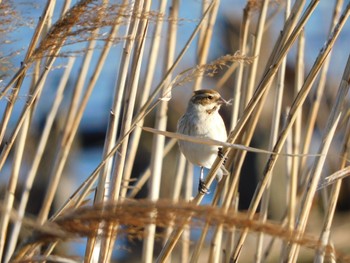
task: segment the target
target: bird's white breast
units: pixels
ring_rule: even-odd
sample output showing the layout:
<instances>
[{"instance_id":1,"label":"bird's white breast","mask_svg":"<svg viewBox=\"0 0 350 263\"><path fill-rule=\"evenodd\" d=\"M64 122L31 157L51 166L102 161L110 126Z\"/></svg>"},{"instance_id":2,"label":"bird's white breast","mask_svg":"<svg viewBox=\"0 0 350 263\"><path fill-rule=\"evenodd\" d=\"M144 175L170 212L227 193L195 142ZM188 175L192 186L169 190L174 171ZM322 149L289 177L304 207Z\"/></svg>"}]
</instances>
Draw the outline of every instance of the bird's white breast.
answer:
<instances>
[{"instance_id":1,"label":"bird's white breast","mask_svg":"<svg viewBox=\"0 0 350 263\"><path fill-rule=\"evenodd\" d=\"M180 121L186 122L184 125L192 128L182 129L183 130L178 129L180 133L188 135L193 136L204 138L208 138L221 141L226 141L227 135L225 125L220 115L216 110L210 114L190 114L187 112ZM194 164L208 168L210 169L218 154L218 150L219 146L214 146L199 144L183 141L179 141L179 145L181 150L187 159Z\"/></svg>"}]
</instances>

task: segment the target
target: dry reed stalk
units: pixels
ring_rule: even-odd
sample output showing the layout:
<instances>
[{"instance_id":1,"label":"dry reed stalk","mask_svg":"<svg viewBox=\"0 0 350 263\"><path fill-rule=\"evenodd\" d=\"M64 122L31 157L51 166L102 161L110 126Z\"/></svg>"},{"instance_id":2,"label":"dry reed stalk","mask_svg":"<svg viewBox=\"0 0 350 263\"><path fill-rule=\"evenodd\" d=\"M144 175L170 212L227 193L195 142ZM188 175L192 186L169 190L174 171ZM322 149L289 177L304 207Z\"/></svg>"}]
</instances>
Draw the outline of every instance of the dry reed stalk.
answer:
<instances>
[{"instance_id":1,"label":"dry reed stalk","mask_svg":"<svg viewBox=\"0 0 350 263\"><path fill-rule=\"evenodd\" d=\"M117 78L115 84L113 94L113 101L109 117L105 140L103 150L103 157L105 157L113 146L116 140L117 134L117 130L121 117L122 103L126 85L126 76L128 71L133 48L134 46L136 35L139 19L131 24L131 15L128 19L127 28L127 38L124 39L124 51L121 56L119 65L123 65L118 70ZM109 188L113 158L109 159L107 164L103 168L100 173L96 194L95 203L104 202L110 193L110 189ZM139 1L138 1L135 8L135 2L131 7L134 14L141 10ZM122 17L118 17L115 26L117 30L114 32L117 32L119 28L119 23ZM124 6L129 2L124 1L122 6Z\"/></svg>"},{"instance_id":2,"label":"dry reed stalk","mask_svg":"<svg viewBox=\"0 0 350 263\"><path fill-rule=\"evenodd\" d=\"M5 260L5 262L9 260L14 250L15 246L16 245L20 227L21 225L21 219L16 222L15 226L12 230L12 232L9 236L9 244L6 255ZM20 204L19 212L22 219L23 218L30 191L34 178L36 172L33 173L28 175L27 182L26 180L26 185ZM23 146L24 146L24 142L27 132L28 134L29 122L29 118L27 117L24 122L24 126L22 129L21 135L19 140L22 141ZM32 84L33 83L32 89L34 86L37 81L38 80L33 78ZM36 160L40 159L39 153L38 155L35 155L36 159ZM15 162L14 163L18 162L18 159L22 160L20 156L20 158L15 158ZM49 129L44 130L44 134L49 132L50 126ZM30 111L34 112L34 108ZM40 88L40 89L41 91L43 83ZM44 142L44 147L46 143L47 142ZM43 146L43 143L39 145ZM37 72L36 76L39 74ZM22 147L22 152L24 148ZM39 69L38 67L35 68ZM44 81L41 82L44 83ZM23 132L26 131L26 133Z\"/></svg>"},{"instance_id":3,"label":"dry reed stalk","mask_svg":"<svg viewBox=\"0 0 350 263\"><path fill-rule=\"evenodd\" d=\"M276 94L275 94L273 111L272 116L271 130L268 149L271 150L276 142L278 136L280 124L280 118L282 110L282 103L285 86L284 84L285 80L285 75L287 59L283 58L281 66L277 78ZM271 190L270 185L271 182L269 182L266 189L261 201L260 218L261 222L265 222L267 218L268 211L270 199L270 194ZM263 242L264 236L262 232L258 237L257 252L255 258L256 262L261 262L263 259L262 251L263 253ZM285 21L289 18L290 12L291 2L287 1L285 8Z\"/></svg>"},{"instance_id":4,"label":"dry reed stalk","mask_svg":"<svg viewBox=\"0 0 350 263\"><path fill-rule=\"evenodd\" d=\"M262 39L264 31L265 24L267 13L268 8L269 0L264 0L261 6L261 10L259 16L259 20L257 25L256 36L253 50L253 54L252 56L256 59L254 59L249 72L248 81L246 89L245 100L245 105L248 103L251 98L254 91L254 89L257 77L257 69L261 52L261 47Z\"/></svg>"},{"instance_id":5,"label":"dry reed stalk","mask_svg":"<svg viewBox=\"0 0 350 263\"><path fill-rule=\"evenodd\" d=\"M295 114L304 101L308 93L311 88L311 85L315 79L318 72L320 68L332 47L345 21L347 16L347 12L344 12L341 20L330 38L325 46L321 51L315 62L313 67L305 81L303 87L294 102L288 117L287 121L286 126L281 133L277 142L274 148L274 151L280 152L282 148L284 140L286 139L286 136L294 121L296 116ZM250 211L252 216L254 210L255 212L259 202L258 201L265 188L268 179L271 175L272 168L274 167L277 157L278 156L271 156L270 159L265 168L264 177L264 181L260 185L258 194ZM237 249L235 254L234 259L236 259L240 252L239 252L241 248ZM241 244L243 239L244 240L247 233L241 236ZM311 4L315 4L315 2Z\"/></svg>"},{"instance_id":6,"label":"dry reed stalk","mask_svg":"<svg viewBox=\"0 0 350 263\"><path fill-rule=\"evenodd\" d=\"M271 80L275 74L285 55L290 47L294 42L304 26L311 15L317 4L314 0L309 6L304 13L297 24L292 20L295 19L294 14L300 12L298 11L302 6L296 2L291 12L292 16L288 19L285 25L285 29L284 34L282 34L279 40L276 44L274 50L278 53L279 57L273 52L269 60L275 67L270 67L262 80L259 85L256 92L247 107L245 112L249 114L253 110L253 106L257 104L257 99L265 93L261 93L270 86ZM251 216L253 216L256 210L266 186L269 184L270 178L265 175L263 180L256 189L257 191L254 196L249 211ZM237 261L242 249L243 244L248 233L245 231L243 231L240 237L236 248L231 256L231 260L235 262ZM243 114L243 117L239 120L245 123L247 116ZM292 30L291 25L296 24L296 25L292 32L289 31ZM234 130L239 130L241 126ZM234 135L235 131L231 133ZM285 36L289 36L288 38Z\"/></svg>"},{"instance_id":7,"label":"dry reed stalk","mask_svg":"<svg viewBox=\"0 0 350 263\"><path fill-rule=\"evenodd\" d=\"M161 41L161 32L163 27L164 21L165 11L167 3L167 0L159 1L159 8L158 6L159 14L156 23L150 46L151 46L147 67L147 71L143 85L142 92L139 105L137 105L137 112L145 103L150 93L152 83L154 78L157 61L159 54L159 49ZM134 164L138 147L140 142L141 134L142 130L137 128L131 135L130 142L129 151L128 149L126 164L125 162L124 174L126 178L130 178L131 174ZM140 119L139 126L143 126L144 119ZM141 181L139 179L138 183Z\"/></svg>"},{"instance_id":8,"label":"dry reed stalk","mask_svg":"<svg viewBox=\"0 0 350 263\"><path fill-rule=\"evenodd\" d=\"M159 199L162 172L165 137L156 134L153 136L151 162L151 173L148 198L152 201L155 201ZM165 65L163 75L169 69L174 62L177 34L177 22L180 4L178 0L172 0L169 15L170 20L168 25L167 34L167 42L165 50L165 55L166 53L164 64ZM167 98L171 98L171 85L172 74L169 74L165 81L163 90L161 92L160 97L163 98L160 102L156 112L155 121L155 128L163 130L166 130L167 124L167 119L168 102ZM143 262L153 262L153 256L155 236L156 226L154 225L148 225L145 229L145 236L143 246L143 253L142 258Z\"/></svg>"},{"instance_id":9,"label":"dry reed stalk","mask_svg":"<svg viewBox=\"0 0 350 263\"><path fill-rule=\"evenodd\" d=\"M129 123L130 120L130 125L131 127L132 115L134 109L139 81L140 77L141 64L144 50L144 48L148 26L148 22L147 21L144 25L139 28L140 32L144 31L143 32L141 40L137 47L135 54L134 52L133 65L133 74L132 85L130 89L131 90L130 95L131 96L127 97L127 101L135 102L134 103L134 104L130 103L129 107L130 111L126 113L130 116L126 119ZM109 249L109 254L107 258L110 258L113 250L114 245L111 241ZM121 198L125 198L126 192L126 190L122 189L121 195L122 193ZM124 177L124 182L122 182L124 185L129 183L129 179ZM149 6L145 8L150 8L150 2L146 2L146 7L147 5ZM114 235L112 241L115 241L115 237ZM112 189L112 194L113 192L113 187Z\"/></svg>"},{"instance_id":10,"label":"dry reed stalk","mask_svg":"<svg viewBox=\"0 0 350 263\"><path fill-rule=\"evenodd\" d=\"M94 73L91 78L87 86L85 95L82 100L79 109L77 113L77 118L74 124L73 130L77 130L79 124L87 104L88 100L93 89L100 75L105 62L113 43L111 40L115 37L119 29L120 24L116 23L111 29L108 35L108 37L103 49L98 59ZM78 188L76 192L56 214L56 216L60 214L65 209L69 206L78 207L83 201L86 197L89 192L91 191L93 183L97 178L97 174L103 166L107 160L107 158L102 161L102 162L92 175L82 184L81 188ZM82 193L78 198L77 193L84 188ZM70 203L74 201L74 204ZM73 137L72 134L71 132L71 137Z\"/></svg>"},{"instance_id":11,"label":"dry reed stalk","mask_svg":"<svg viewBox=\"0 0 350 263\"><path fill-rule=\"evenodd\" d=\"M187 197L187 194L192 194L193 179L193 165L188 162L187 161L185 157L179 152L178 151L177 157L177 161L175 177L173 190L171 193L171 200L176 203L180 201L180 196L182 188L183 183L184 181L186 182L185 187L185 193L184 200L188 200L192 197ZM174 229L172 224L170 223L169 225L164 232L165 232L165 235L163 241L163 245L169 237L173 230ZM178 140L175 140L176 144ZM174 140L174 138L170 139ZM185 178L186 180L183 179Z\"/></svg>"},{"instance_id":12,"label":"dry reed stalk","mask_svg":"<svg viewBox=\"0 0 350 263\"><path fill-rule=\"evenodd\" d=\"M300 210L302 212L298 218L298 222L295 229L301 233L305 231L306 225L310 211L313 199L315 195L323 167L329 147L334 135L337 126L344 109L343 108L344 99L349 90L350 76L350 56L349 56L340 85L337 96L328 120L327 125L324 131L322 142L318 151L320 153L324 156L317 157L312 168L311 172L312 176L308 184L308 188L303 197ZM341 17L338 24L335 29L334 35L337 35L337 30L340 30L342 26L350 15L350 4L348 4ZM295 262L297 258L299 247L294 245L293 244L290 248L288 256L288 262ZM328 45L331 46L332 42ZM325 48L327 49L328 44Z\"/></svg>"},{"instance_id":13,"label":"dry reed stalk","mask_svg":"<svg viewBox=\"0 0 350 263\"><path fill-rule=\"evenodd\" d=\"M36 103L34 103L32 108L30 109L30 113L25 119L22 126L18 136L14 151L14 155L12 164L12 168L8 186L5 194L4 203L6 206L6 212L2 214L0 222L0 258L2 258L4 245L4 242L2 242L6 236L6 232L8 231L9 215L10 212L13 207L15 199L15 192L17 187L20 173L21 165L23 159L25 144L29 130L30 125L33 114L35 110ZM18 94L19 90L11 94L11 106L6 108L5 116L9 113L11 114L12 110L17 99ZM40 67L39 61L36 65L34 73L32 79L30 90L32 92L36 82L38 78ZM7 125L6 120L4 125L3 127ZM10 112L6 111L10 108ZM40 96L38 93L38 100ZM39 89L43 88L41 86Z\"/></svg>"},{"instance_id":14,"label":"dry reed stalk","mask_svg":"<svg viewBox=\"0 0 350 263\"><path fill-rule=\"evenodd\" d=\"M214 235L211 241L209 255L210 262L219 262L220 260L220 255L222 243L224 229L222 224L218 224L218 225L215 230ZM218 206L220 199L221 196L224 196L223 190L225 189L222 181L221 183L216 191L213 199L212 204L213 207Z\"/></svg>"},{"instance_id":15,"label":"dry reed stalk","mask_svg":"<svg viewBox=\"0 0 350 263\"><path fill-rule=\"evenodd\" d=\"M237 73L235 77L235 85L233 94L233 98L235 98L235 103L232 104L232 113L230 125L230 130L232 130L235 126L237 122L239 114L239 111L241 103L242 85L243 79L244 65L240 63ZM247 42L249 30L249 28L251 21L251 11L250 2L248 1L243 11L243 18L241 27L240 32L240 42L239 40L240 51L243 56L246 55L247 51Z\"/></svg>"},{"instance_id":16,"label":"dry reed stalk","mask_svg":"<svg viewBox=\"0 0 350 263\"><path fill-rule=\"evenodd\" d=\"M135 43L135 39L140 23L140 19L130 20L130 26L128 30L128 34L130 37L126 41L122 58L120 64L123 66L119 68L118 79L115 87L116 93L115 100L113 106L114 106L110 117L110 128L113 129L113 135L110 141L112 146L116 138L116 126L120 118L121 108L122 108L123 96L125 96L124 101L127 103L123 106L126 108L126 112L124 112L120 122L122 123L121 132L121 136L124 137L121 146L119 156L114 159L114 167L111 173L111 188L108 199L113 200L118 200L121 189L121 185L128 142L129 135L128 132L130 130L132 122L132 115L135 103L134 97L136 96L137 86L138 80L133 77L128 83L127 81L127 77L129 66L133 66L132 71L135 72L137 63L139 63L139 57L137 54L141 49L141 44L136 45L133 58L131 56ZM136 14L140 13L143 7L143 0L134 1L133 13ZM140 42L144 42L142 38ZM130 62L132 58L132 62Z\"/></svg>"},{"instance_id":17,"label":"dry reed stalk","mask_svg":"<svg viewBox=\"0 0 350 263\"><path fill-rule=\"evenodd\" d=\"M141 19L140 23L138 31L139 31L137 35L142 36L140 40L138 41L136 49L137 52L134 55L134 60L138 59L138 64L134 65L133 70L135 68L135 75L134 77L133 75L134 81L133 85L136 87L132 87L136 90L140 90L141 86L142 87L139 81L141 73L140 71L141 69L141 65L143 57L144 47L148 30L149 26L149 20L147 19ZM122 188L120 194L122 198L125 198L127 194L127 190L129 187L128 182L130 182L131 173L127 174L125 172L125 167L124 167ZM150 9L151 5L151 1L145 1L143 9L145 10L142 12L148 13ZM131 143L135 143L130 141L127 148L132 147ZM136 104L136 95L135 97L135 102ZM136 108L135 104L134 106L132 107Z\"/></svg>"},{"instance_id":18,"label":"dry reed stalk","mask_svg":"<svg viewBox=\"0 0 350 263\"><path fill-rule=\"evenodd\" d=\"M43 86L43 82L44 82L47 76L60 49L61 48L58 48L51 53L55 55L49 59L48 60L45 66L44 70L37 81L34 86L33 92L27 102L26 106L23 110L16 126L11 136L11 139L9 143L2 153L3 158L4 162L8 155L15 140L20 130L30 111L35 104L37 98L40 93ZM5 165L1 162L1 166Z\"/></svg>"},{"instance_id":19,"label":"dry reed stalk","mask_svg":"<svg viewBox=\"0 0 350 263\"><path fill-rule=\"evenodd\" d=\"M120 69L116 86L117 93L114 104L116 112L112 112L110 122L117 124L119 120L119 115L121 111L123 93L125 93L124 98L124 105L125 109L121 120L121 129L120 133L123 138L121 145L119 154L114 158L114 166L111 172L111 176L110 180L111 184L111 188L107 196L107 200L112 201L116 201L124 196L120 196L122 189L122 182L124 167L129 140L129 131L131 130L133 114L135 105L141 65L143 53L144 43L147 31L147 23L143 20L137 18L132 20L128 31L131 38L126 41L121 65L123 65ZM106 237L101 240L101 251L99 251L99 260L102 262L110 261L116 236L114 235L119 225L109 224L104 226ZM144 0L135 1L133 12L135 14L140 13L143 9L148 10L150 4L147 0L144 7ZM141 39L137 42L134 41L138 31L141 35ZM131 66L131 76L128 82L127 77L129 65ZM116 138L116 129L114 129L115 133L111 136ZM132 48L134 48L134 54L131 53ZM116 139L110 141L112 142Z\"/></svg>"},{"instance_id":20,"label":"dry reed stalk","mask_svg":"<svg viewBox=\"0 0 350 263\"><path fill-rule=\"evenodd\" d=\"M117 17L115 22L111 28L109 32L108 37L103 49L96 68L95 73L91 81L90 86L94 86L100 73L112 46L112 39L116 38L118 32L120 28L122 17ZM106 179L110 169L110 162L106 167L100 174L95 196L94 203L99 203L103 201L105 197L105 194L108 188L106 185ZM106 132L106 136L103 154L104 157L107 153L109 148L109 144L112 136L116 131L112 130L116 128L110 124ZM125 9L127 5L127 1L124 1L121 6L121 13L124 13Z\"/></svg>"},{"instance_id":21,"label":"dry reed stalk","mask_svg":"<svg viewBox=\"0 0 350 263\"><path fill-rule=\"evenodd\" d=\"M323 95L326 84L326 80L329 67L330 61L332 54L332 50L324 65L321 72L317 87L313 93L311 97L312 99L311 108L306 121L307 126L306 129L306 133L304 137L303 146L302 152L304 153L309 152L309 150L311 143L312 136L314 129L321 102L321 99ZM343 5L344 1L342 0L337 0L335 3L331 21L331 25L330 25L328 34L329 36L334 29L341 13L341 9ZM303 157L300 164L304 168L306 160ZM302 182L306 179L302 178Z\"/></svg>"},{"instance_id":22,"label":"dry reed stalk","mask_svg":"<svg viewBox=\"0 0 350 263\"><path fill-rule=\"evenodd\" d=\"M200 52L200 47L204 46L203 45L203 43L206 33L205 28L207 28L209 23L209 17L207 17L204 22L202 30L201 29L198 35L197 50L197 56L199 56ZM208 1L202 1L201 6L201 13L204 14L208 7L210 2Z\"/></svg>"},{"instance_id":23,"label":"dry reed stalk","mask_svg":"<svg viewBox=\"0 0 350 263\"><path fill-rule=\"evenodd\" d=\"M288 224L290 229L293 229L294 227L296 215L296 204L298 180L298 174L302 172L299 169L300 159L298 158L292 157L291 163L291 167L289 181L289 191L288 218ZM297 51L295 75L294 95L297 96L303 84L305 76L304 54L305 44L305 38L303 30L299 37L299 40L297 44ZM300 153L301 149L301 129L303 112L302 106L296 116L295 123L291 132L292 136L291 140L292 146L292 153L296 154Z\"/></svg>"},{"instance_id":24,"label":"dry reed stalk","mask_svg":"<svg viewBox=\"0 0 350 263\"><path fill-rule=\"evenodd\" d=\"M113 101L109 117L105 140L103 153L103 157L106 157L107 153L109 153L115 142L117 137L117 128L121 118L121 114L122 104L124 94L126 87L126 76L128 72L131 57L136 35L139 19L137 21L133 21L130 15L127 27L127 34L129 37L125 39L124 46L124 50L121 56L120 61L120 65L114 89ZM107 197L110 193L109 185L111 181L111 173L113 158L111 158L101 172L99 182L97 189L97 196L96 202L102 202L107 199ZM133 3L131 7L133 14L139 13L141 10L141 4L139 0L137 3ZM128 3L124 0L124 4Z\"/></svg>"},{"instance_id":25,"label":"dry reed stalk","mask_svg":"<svg viewBox=\"0 0 350 263\"><path fill-rule=\"evenodd\" d=\"M197 64L200 66L206 64L208 57L209 50L212 36L213 32L213 28L217 17L217 13L219 8L220 2L220 0L213 0L214 5L212 10L205 25L202 29L200 33L197 48L197 60L198 58ZM193 86L193 90L197 90L201 88L202 83L203 79L203 76L200 76L196 78ZM203 1L203 5L202 10L203 13L208 4L205 4L205 1Z\"/></svg>"},{"instance_id":26,"label":"dry reed stalk","mask_svg":"<svg viewBox=\"0 0 350 263\"><path fill-rule=\"evenodd\" d=\"M56 154L52 170L50 176L50 178L43 204L38 217L38 222L43 223L47 218L55 195L68 157L69 151L70 153L71 144L68 139L71 135L71 133L75 134L73 128L74 124L73 123L77 121L76 118L79 107L78 103L82 96L82 91L86 77L93 53L93 49L95 46L95 40L93 40L88 43L88 50L85 55L83 61L79 74L72 97L71 103L68 110L68 114L65 126L62 137L59 142L60 146ZM97 35L98 29L92 32L93 39ZM101 12L97 17L102 18L103 8L98 11Z\"/></svg>"},{"instance_id":27,"label":"dry reed stalk","mask_svg":"<svg viewBox=\"0 0 350 263\"><path fill-rule=\"evenodd\" d=\"M27 175L24 188L19 204L18 212L19 216L19 220L15 224L10 235L8 251L6 257L7 261L8 261L15 248L21 226L21 220L23 219L28 201L30 192L39 167L39 164L43 155L45 147L46 147L50 132L56 116L60 105L63 99L63 93L66 87L67 81L73 65L75 58L69 60L66 70L63 75L55 96L55 100L49 113L36 151L32 165Z\"/></svg>"},{"instance_id":28,"label":"dry reed stalk","mask_svg":"<svg viewBox=\"0 0 350 263\"><path fill-rule=\"evenodd\" d=\"M192 230L191 225L185 225L184 228L184 232L182 236L181 254L180 261L183 262L189 262L190 252L191 238L191 232ZM187 165L187 175L185 175L185 180L184 199L187 203L188 202L190 201L192 197L193 181L193 165L189 163ZM184 165L186 162L184 156L181 156L181 160L182 158ZM169 231L168 235L167 238L171 232ZM168 239L164 239L165 242Z\"/></svg>"},{"instance_id":29,"label":"dry reed stalk","mask_svg":"<svg viewBox=\"0 0 350 263\"><path fill-rule=\"evenodd\" d=\"M281 133L277 143L274 148L277 152L280 152L289 130L294 122L295 118L300 106L302 105L319 71L329 52L333 46L335 41L345 22L347 18L349 10L347 8L343 13L342 18L339 22L330 39L329 39L317 58L314 65L305 81L303 86L293 104L287 120L286 126ZM267 180L272 174L272 170L276 162L277 156L270 156L269 162L266 164L264 175L265 173L264 181L260 184L259 194L257 195L257 199L255 199L253 207L251 211L256 211L260 198L261 195L266 186ZM246 235L242 235L240 243L244 240L247 233L244 234ZM240 252L238 251L241 249L237 249L235 254L238 256Z\"/></svg>"},{"instance_id":30,"label":"dry reed stalk","mask_svg":"<svg viewBox=\"0 0 350 263\"><path fill-rule=\"evenodd\" d=\"M328 201L328 204L326 209L326 213L324 217L324 221L322 230L320 234L319 240L320 244L325 245L330 244L330 239L332 222L335 215L336 207L342 183L342 179L336 181L334 185L332 186ZM344 140L342 152L342 157L340 165L340 169L344 168L347 162L348 152L350 144L350 125L348 121L346 132L344 136ZM315 254L314 262L324 262L325 258L325 251L320 247ZM332 262L336 262L334 260L335 256L334 253L331 253Z\"/></svg>"}]
</instances>

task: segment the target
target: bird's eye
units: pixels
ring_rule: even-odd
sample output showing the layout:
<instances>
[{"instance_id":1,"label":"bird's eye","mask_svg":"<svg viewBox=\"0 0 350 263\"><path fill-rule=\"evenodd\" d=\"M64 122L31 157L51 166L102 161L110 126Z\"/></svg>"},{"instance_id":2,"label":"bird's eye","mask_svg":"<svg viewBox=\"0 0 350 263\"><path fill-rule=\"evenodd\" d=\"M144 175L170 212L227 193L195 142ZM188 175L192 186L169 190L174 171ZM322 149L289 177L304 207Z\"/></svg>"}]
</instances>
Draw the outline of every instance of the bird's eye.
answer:
<instances>
[{"instance_id":1,"label":"bird's eye","mask_svg":"<svg viewBox=\"0 0 350 263\"><path fill-rule=\"evenodd\" d=\"M213 96L212 95L208 95L208 99L211 100L213 99Z\"/></svg>"}]
</instances>

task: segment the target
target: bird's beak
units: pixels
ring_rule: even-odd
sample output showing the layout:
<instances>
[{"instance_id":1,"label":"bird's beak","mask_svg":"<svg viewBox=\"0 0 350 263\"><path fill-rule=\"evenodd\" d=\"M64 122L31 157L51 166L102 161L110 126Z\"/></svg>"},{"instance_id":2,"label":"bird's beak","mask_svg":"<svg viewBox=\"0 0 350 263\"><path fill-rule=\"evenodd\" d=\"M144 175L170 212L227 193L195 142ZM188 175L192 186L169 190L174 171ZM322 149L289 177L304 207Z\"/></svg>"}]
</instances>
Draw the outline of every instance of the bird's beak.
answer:
<instances>
[{"instance_id":1,"label":"bird's beak","mask_svg":"<svg viewBox=\"0 0 350 263\"><path fill-rule=\"evenodd\" d=\"M232 100L227 101L220 97L217 102L219 105L231 105L232 103L231 102Z\"/></svg>"}]
</instances>

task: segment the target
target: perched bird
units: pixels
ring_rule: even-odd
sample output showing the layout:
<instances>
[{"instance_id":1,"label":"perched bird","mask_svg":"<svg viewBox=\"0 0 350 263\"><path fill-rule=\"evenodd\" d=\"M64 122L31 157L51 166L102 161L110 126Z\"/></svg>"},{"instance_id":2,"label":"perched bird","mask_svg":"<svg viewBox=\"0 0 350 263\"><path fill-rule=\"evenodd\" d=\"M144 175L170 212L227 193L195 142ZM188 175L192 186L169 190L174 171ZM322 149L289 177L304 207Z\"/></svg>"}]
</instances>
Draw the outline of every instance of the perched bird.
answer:
<instances>
[{"instance_id":1,"label":"perched bird","mask_svg":"<svg viewBox=\"0 0 350 263\"><path fill-rule=\"evenodd\" d=\"M227 139L227 134L225 125L219 111L222 104L230 104L222 98L219 93L213 90L196 90L194 93L189 102L185 113L179 120L177 126L177 132L183 134L196 137L212 139L225 142ZM217 156L221 154L221 147L190 142L181 140L178 142L181 152L183 153L187 160L201 168L198 190L203 193L208 193L208 189L205 187L203 177L203 171L204 167L210 169ZM219 182L225 174L229 174L223 165L218 171L216 177Z\"/></svg>"}]
</instances>

